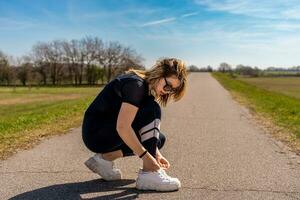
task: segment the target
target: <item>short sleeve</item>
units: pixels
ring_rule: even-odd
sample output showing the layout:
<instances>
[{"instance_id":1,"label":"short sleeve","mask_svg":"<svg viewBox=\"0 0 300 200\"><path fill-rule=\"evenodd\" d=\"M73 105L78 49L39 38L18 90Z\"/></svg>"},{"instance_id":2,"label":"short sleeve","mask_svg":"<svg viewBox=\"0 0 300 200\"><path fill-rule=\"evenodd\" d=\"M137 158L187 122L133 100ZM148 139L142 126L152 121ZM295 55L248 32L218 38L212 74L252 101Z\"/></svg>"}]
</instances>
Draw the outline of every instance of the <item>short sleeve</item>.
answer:
<instances>
[{"instance_id":1,"label":"short sleeve","mask_svg":"<svg viewBox=\"0 0 300 200\"><path fill-rule=\"evenodd\" d=\"M126 102L131 104L137 107L140 107L141 102L143 99L145 93L145 89L143 84L144 83L138 80L131 80L133 81L128 81L125 83L124 84L121 90L122 98L122 102Z\"/></svg>"}]
</instances>

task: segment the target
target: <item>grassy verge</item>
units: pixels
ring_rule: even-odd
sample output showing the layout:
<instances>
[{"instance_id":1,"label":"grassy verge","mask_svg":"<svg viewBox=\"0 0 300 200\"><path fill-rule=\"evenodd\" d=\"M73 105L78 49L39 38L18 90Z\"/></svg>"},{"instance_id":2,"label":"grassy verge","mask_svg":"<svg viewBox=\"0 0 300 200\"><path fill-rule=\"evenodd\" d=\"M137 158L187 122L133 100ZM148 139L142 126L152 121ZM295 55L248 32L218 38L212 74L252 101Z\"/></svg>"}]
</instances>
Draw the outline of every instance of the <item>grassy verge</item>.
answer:
<instances>
[{"instance_id":1,"label":"grassy verge","mask_svg":"<svg viewBox=\"0 0 300 200\"><path fill-rule=\"evenodd\" d=\"M5 88L0 88L0 93L1 99L0 104L0 158L4 159L21 149L25 149L31 147L40 141L44 137L52 135L64 133L74 126L80 126L84 112L90 103L101 90L98 88L44 88L27 90L27 88L19 88L15 91Z\"/></svg>"},{"instance_id":2,"label":"grassy verge","mask_svg":"<svg viewBox=\"0 0 300 200\"><path fill-rule=\"evenodd\" d=\"M248 83L270 91L278 92L284 94L288 96L294 97L300 100L300 77L257 77L253 78L249 77L238 77L238 80L241 80Z\"/></svg>"},{"instance_id":3,"label":"grassy verge","mask_svg":"<svg viewBox=\"0 0 300 200\"><path fill-rule=\"evenodd\" d=\"M211 75L216 78L226 89L230 91L234 98L239 102L247 106L257 118L259 122L264 125L268 124L270 132L279 139L287 144L294 150L298 153L300 153L300 100L297 98L289 96L280 92L270 91L266 89L250 84L244 81L235 79L229 76L229 74L225 74L217 72L215 72Z\"/></svg>"}]
</instances>

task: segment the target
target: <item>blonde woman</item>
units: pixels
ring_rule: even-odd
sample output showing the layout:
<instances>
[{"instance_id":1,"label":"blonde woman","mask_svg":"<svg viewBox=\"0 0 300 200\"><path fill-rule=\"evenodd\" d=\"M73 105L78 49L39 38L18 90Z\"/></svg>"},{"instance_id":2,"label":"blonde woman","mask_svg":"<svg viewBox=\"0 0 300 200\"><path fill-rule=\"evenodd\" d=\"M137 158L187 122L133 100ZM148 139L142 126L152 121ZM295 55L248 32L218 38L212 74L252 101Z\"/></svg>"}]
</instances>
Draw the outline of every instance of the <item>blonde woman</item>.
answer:
<instances>
[{"instance_id":1,"label":"blonde woman","mask_svg":"<svg viewBox=\"0 0 300 200\"><path fill-rule=\"evenodd\" d=\"M127 156L138 155L143 161L143 168L139 170L138 176L136 182L136 188L143 190L169 191L178 190L181 186L180 181L167 175L165 171L171 166L168 161L159 151L165 143L165 136L160 132L161 114L161 110L160 105L165 107L170 100L178 101L183 97L187 83L187 74L185 65L181 60L173 58L164 58L157 61L155 65L149 70L137 70L131 69L120 75L108 83L87 109L84 116L82 131L82 138L87 148L96 154L84 163L89 169L98 174L105 180L117 180L122 178L121 171L115 167L113 162L115 159Z\"/></svg>"}]
</instances>

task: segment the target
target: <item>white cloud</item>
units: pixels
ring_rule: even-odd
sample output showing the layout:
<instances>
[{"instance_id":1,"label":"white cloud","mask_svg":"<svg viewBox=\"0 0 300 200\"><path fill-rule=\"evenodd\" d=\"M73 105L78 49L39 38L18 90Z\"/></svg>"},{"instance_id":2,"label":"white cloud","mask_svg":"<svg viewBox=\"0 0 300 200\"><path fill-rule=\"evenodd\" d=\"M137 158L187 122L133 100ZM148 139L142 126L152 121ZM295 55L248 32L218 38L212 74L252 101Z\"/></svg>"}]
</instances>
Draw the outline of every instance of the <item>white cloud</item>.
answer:
<instances>
[{"instance_id":1,"label":"white cloud","mask_svg":"<svg viewBox=\"0 0 300 200\"><path fill-rule=\"evenodd\" d=\"M171 18L167 18L159 20L152 21L145 23L141 25L140 26L140 27L151 26L161 24L170 22L174 21L178 19L177 17L169 17ZM198 12L191 12L189 13L183 14L179 17L184 18L192 16L197 15L198 15Z\"/></svg>"},{"instance_id":2,"label":"white cloud","mask_svg":"<svg viewBox=\"0 0 300 200\"><path fill-rule=\"evenodd\" d=\"M245 1L237 0L195 0L195 3L205 7L209 10L214 11L222 11L234 14L256 17L270 19L300 19L300 8L298 0L280 0L276 1L272 0L243 0Z\"/></svg>"},{"instance_id":3,"label":"white cloud","mask_svg":"<svg viewBox=\"0 0 300 200\"><path fill-rule=\"evenodd\" d=\"M259 26L263 28L268 28L276 30L283 31L295 32L300 30L300 23L283 22L276 22L278 23L267 24ZM259 27L258 25L257 27Z\"/></svg>"},{"instance_id":4,"label":"white cloud","mask_svg":"<svg viewBox=\"0 0 300 200\"><path fill-rule=\"evenodd\" d=\"M195 22L190 28L191 31L187 32L181 29L172 30L171 34L144 33L142 37L150 43L159 46L152 51L161 52L161 46L176 46L176 51L178 56L182 56L195 61L194 64L200 63L205 66L211 64L216 66L221 62L225 61L231 64L236 65L241 63L254 66L265 67L273 65L285 67L299 64L297 56L300 54L300 39L299 34L292 32L300 27L283 22L279 22L276 24L269 24L269 19L258 25L254 22L246 22L242 28L240 25L230 27L231 22L211 20L209 21ZM170 53L170 50L165 50L164 53ZM279 32L288 30L290 32ZM278 32L273 29L281 30Z\"/></svg>"},{"instance_id":5,"label":"white cloud","mask_svg":"<svg viewBox=\"0 0 300 200\"><path fill-rule=\"evenodd\" d=\"M198 12L190 12L192 13L187 13L180 16L183 18L191 16L198 15Z\"/></svg>"},{"instance_id":6,"label":"white cloud","mask_svg":"<svg viewBox=\"0 0 300 200\"><path fill-rule=\"evenodd\" d=\"M149 26L157 25L170 22L174 21L177 19L174 17L170 17L172 18L167 18L159 20L152 21L145 23L141 25L140 26L140 27L144 27Z\"/></svg>"}]
</instances>

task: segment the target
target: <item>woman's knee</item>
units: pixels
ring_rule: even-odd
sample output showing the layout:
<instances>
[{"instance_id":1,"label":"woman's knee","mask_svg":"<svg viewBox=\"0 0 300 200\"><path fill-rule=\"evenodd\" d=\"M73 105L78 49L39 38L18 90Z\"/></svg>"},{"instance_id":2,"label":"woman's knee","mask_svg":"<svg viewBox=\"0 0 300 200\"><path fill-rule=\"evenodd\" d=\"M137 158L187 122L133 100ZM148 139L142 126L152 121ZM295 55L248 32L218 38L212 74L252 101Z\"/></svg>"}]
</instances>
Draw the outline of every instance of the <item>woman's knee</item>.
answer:
<instances>
[{"instance_id":1,"label":"woman's knee","mask_svg":"<svg viewBox=\"0 0 300 200\"><path fill-rule=\"evenodd\" d=\"M160 132L159 137L158 148L160 149L164 146L166 139L165 135Z\"/></svg>"},{"instance_id":2,"label":"woman's knee","mask_svg":"<svg viewBox=\"0 0 300 200\"><path fill-rule=\"evenodd\" d=\"M159 127L161 116L161 111L160 107L157 102L153 101L149 101L140 107L134 120L132 126L136 131L136 132L140 132L142 128L143 129L149 129L149 127L153 128L155 127L159 129Z\"/></svg>"}]
</instances>

